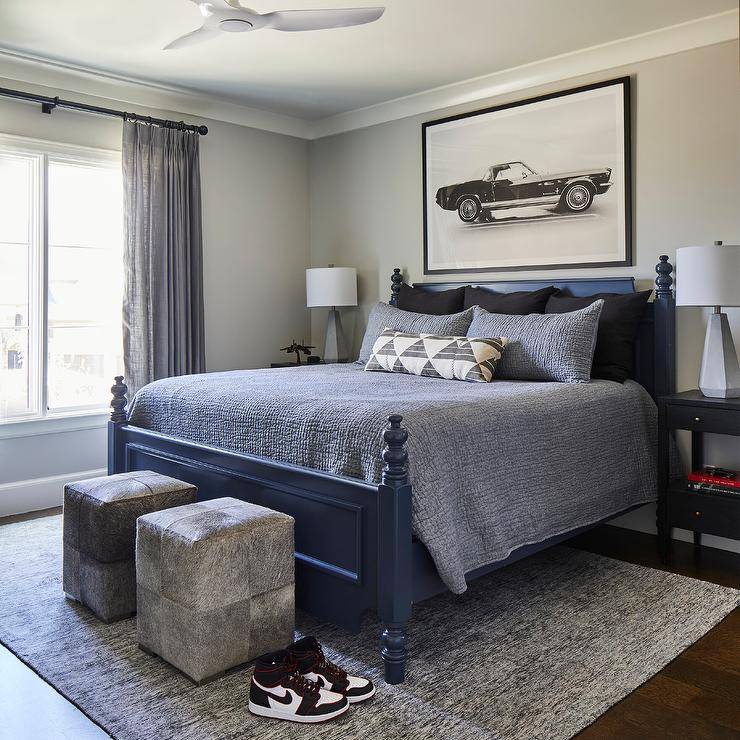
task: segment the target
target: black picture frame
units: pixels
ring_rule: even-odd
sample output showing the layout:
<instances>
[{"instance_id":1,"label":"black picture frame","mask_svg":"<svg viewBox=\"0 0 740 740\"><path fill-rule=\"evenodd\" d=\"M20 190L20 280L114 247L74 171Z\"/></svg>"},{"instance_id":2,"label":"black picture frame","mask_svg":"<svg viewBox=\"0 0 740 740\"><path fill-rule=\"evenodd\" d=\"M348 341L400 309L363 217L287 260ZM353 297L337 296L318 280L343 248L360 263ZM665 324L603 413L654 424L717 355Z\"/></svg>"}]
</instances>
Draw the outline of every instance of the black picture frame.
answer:
<instances>
[{"instance_id":1,"label":"black picture frame","mask_svg":"<svg viewBox=\"0 0 740 740\"><path fill-rule=\"evenodd\" d=\"M632 266L634 262L632 230L633 226L632 207L632 160L631 111L631 77L624 76L538 96L436 119L422 123L422 186L423 208L423 270L425 275L472 273L490 273L520 271L602 268ZM623 113L623 160L621 168L624 186L624 241L623 258L605 261L550 263L480 267L430 268L429 218L428 207L429 200L427 192L429 185L427 153L427 142L430 129L441 124L525 106L602 88L621 86Z\"/></svg>"}]
</instances>

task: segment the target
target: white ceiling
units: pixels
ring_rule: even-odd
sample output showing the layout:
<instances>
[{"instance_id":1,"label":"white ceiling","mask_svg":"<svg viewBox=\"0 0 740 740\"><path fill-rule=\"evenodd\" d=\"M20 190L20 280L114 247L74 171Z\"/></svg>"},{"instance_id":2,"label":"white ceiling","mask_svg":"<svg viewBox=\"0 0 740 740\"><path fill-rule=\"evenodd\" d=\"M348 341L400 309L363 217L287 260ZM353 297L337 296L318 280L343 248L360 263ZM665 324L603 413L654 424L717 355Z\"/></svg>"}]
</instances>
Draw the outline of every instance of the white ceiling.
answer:
<instances>
[{"instance_id":1,"label":"white ceiling","mask_svg":"<svg viewBox=\"0 0 740 740\"><path fill-rule=\"evenodd\" d=\"M170 85L218 96L243 105L307 119L319 119L437 87L737 8L739 0L456 0L289 0L251 1L255 10L262 13L280 9L386 4L386 14L376 23L354 28L301 33L284 33L268 30L242 34L223 34L214 41L178 51L160 51L168 41L201 25L198 8L188 0L0 0L0 48L151 82Z\"/></svg>"}]
</instances>

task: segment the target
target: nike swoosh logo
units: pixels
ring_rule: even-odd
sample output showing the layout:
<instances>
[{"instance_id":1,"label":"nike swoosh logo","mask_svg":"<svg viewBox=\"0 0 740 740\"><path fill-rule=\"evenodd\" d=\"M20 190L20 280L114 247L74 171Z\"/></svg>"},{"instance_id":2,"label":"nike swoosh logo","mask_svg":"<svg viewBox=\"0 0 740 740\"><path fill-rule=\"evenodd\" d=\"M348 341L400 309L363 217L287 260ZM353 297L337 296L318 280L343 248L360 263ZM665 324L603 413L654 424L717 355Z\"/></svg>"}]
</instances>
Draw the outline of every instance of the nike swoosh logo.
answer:
<instances>
[{"instance_id":1,"label":"nike swoosh logo","mask_svg":"<svg viewBox=\"0 0 740 740\"><path fill-rule=\"evenodd\" d=\"M333 683L328 680L324 675L311 672L311 673L306 674L306 678L312 681L319 683L320 688L326 689L332 691Z\"/></svg>"},{"instance_id":2,"label":"nike swoosh logo","mask_svg":"<svg viewBox=\"0 0 740 740\"><path fill-rule=\"evenodd\" d=\"M274 693L275 690L261 685L255 679L255 684L268 695L268 701L272 709L275 708L275 704L283 706L294 712L300 705L303 698L292 690L283 688L284 694L278 694Z\"/></svg>"},{"instance_id":3,"label":"nike swoosh logo","mask_svg":"<svg viewBox=\"0 0 740 740\"><path fill-rule=\"evenodd\" d=\"M286 711L295 713L299 707L302 701L302 697L292 691L288 691L284 699L275 697L271 695L267 697L272 709L276 707L272 704L275 702L287 708ZM285 701L286 698L290 701ZM291 700L291 694L293 698Z\"/></svg>"},{"instance_id":4,"label":"nike swoosh logo","mask_svg":"<svg viewBox=\"0 0 740 740\"><path fill-rule=\"evenodd\" d=\"M278 702L283 705L289 705L293 702L293 698L290 692L286 692L285 697L278 697L271 694L268 697L272 703L272 701Z\"/></svg>"},{"instance_id":5,"label":"nike swoosh logo","mask_svg":"<svg viewBox=\"0 0 740 740\"><path fill-rule=\"evenodd\" d=\"M320 682L320 687L326 689L331 690L333 684L321 674L313 674L316 675L316 680Z\"/></svg>"}]
</instances>

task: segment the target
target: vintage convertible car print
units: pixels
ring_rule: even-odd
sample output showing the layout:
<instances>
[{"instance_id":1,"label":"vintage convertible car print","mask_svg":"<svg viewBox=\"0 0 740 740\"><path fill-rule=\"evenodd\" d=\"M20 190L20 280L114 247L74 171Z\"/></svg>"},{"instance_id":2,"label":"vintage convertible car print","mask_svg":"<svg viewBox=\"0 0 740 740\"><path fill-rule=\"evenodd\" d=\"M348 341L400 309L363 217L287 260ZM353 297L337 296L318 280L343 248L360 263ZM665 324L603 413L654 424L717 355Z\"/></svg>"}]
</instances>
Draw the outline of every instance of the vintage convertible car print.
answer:
<instances>
[{"instance_id":1,"label":"vintage convertible car print","mask_svg":"<svg viewBox=\"0 0 740 740\"><path fill-rule=\"evenodd\" d=\"M571 212L581 212L590 208L595 196L605 194L611 186L611 168L584 170L543 175L536 172L523 162L515 161L488 166L481 177L440 188L436 195L436 203L445 210L456 210L460 219L465 223L493 221L493 211L518 207L556 206L557 210Z\"/></svg>"}]
</instances>

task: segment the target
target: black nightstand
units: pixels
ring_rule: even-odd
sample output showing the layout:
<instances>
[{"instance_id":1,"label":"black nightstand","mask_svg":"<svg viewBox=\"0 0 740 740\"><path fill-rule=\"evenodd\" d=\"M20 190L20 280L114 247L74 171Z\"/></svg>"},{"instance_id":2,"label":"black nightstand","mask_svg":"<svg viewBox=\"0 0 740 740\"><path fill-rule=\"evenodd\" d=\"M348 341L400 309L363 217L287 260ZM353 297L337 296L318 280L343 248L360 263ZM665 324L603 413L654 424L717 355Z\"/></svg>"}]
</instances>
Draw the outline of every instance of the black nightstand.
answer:
<instances>
[{"instance_id":1,"label":"black nightstand","mask_svg":"<svg viewBox=\"0 0 740 740\"><path fill-rule=\"evenodd\" d=\"M661 557L665 560L668 554L672 526L694 531L694 545L700 546L702 533L740 540L740 495L691 491L687 490L685 477L670 479L669 468L669 441L672 430L682 429L691 431L691 470L696 470L704 464L703 433L710 433L740 436L740 399L721 399L704 397L698 389L658 398L659 418L658 482L659 494L657 524Z\"/></svg>"}]
</instances>

